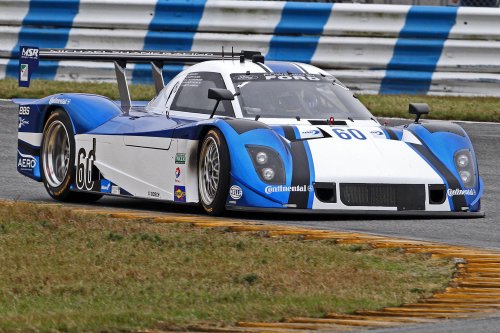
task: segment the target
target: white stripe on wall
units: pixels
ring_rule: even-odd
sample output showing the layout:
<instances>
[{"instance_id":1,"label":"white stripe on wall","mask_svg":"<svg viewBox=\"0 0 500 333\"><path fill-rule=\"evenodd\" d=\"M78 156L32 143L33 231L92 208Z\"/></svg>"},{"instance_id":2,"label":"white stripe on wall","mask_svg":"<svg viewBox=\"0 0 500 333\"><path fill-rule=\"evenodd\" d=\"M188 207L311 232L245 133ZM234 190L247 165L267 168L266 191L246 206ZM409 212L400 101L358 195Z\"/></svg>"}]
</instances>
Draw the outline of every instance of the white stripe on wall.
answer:
<instances>
[{"instance_id":1,"label":"white stripe on wall","mask_svg":"<svg viewBox=\"0 0 500 333\"><path fill-rule=\"evenodd\" d=\"M398 37L399 33L405 24L407 14L411 6L391 5L349 4L337 3L333 7L332 13L323 30L323 35L331 35L335 36L344 35L354 35L359 36L369 32L371 36L381 36Z\"/></svg>"},{"instance_id":2,"label":"white stripe on wall","mask_svg":"<svg viewBox=\"0 0 500 333\"><path fill-rule=\"evenodd\" d=\"M135 0L119 1L87 0L80 0L79 12L76 16L73 23L73 27L78 28L82 27L87 28L93 28L134 29L147 30L155 12L156 0Z\"/></svg>"},{"instance_id":3,"label":"white stripe on wall","mask_svg":"<svg viewBox=\"0 0 500 333\"><path fill-rule=\"evenodd\" d=\"M275 28L281 19L282 10L286 2L281 2L271 1L267 2L264 9L262 3L257 1L237 1L215 0L208 0L205 5L204 11L198 27L198 31L203 32L230 32L239 33L243 32L252 34L259 33L272 34Z\"/></svg>"}]
</instances>

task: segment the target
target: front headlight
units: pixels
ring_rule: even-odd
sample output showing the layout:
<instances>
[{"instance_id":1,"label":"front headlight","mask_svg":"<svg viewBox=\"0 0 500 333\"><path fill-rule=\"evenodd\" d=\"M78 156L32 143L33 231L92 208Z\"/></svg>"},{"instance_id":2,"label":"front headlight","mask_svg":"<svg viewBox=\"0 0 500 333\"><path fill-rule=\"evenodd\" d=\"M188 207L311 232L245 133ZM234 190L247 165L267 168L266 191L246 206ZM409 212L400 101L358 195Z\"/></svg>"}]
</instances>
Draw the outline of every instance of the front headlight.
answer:
<instances>
[{"instance_id":1,"label":"front headlight","mask_svg":"<svg viewBox=\"0 0 500 333\"><path fill-rule=\"evenodd\" d=\"M476 183L477 175L474 161L473 160L472 155L469 149L464 149L456 152L454 156L454 161L458 172L463 184L467 188L471 188L475 187Z\"/></svg>"},{"instance_id":2,"label":"front headlight","mask_svg":"<svg viewBox=\"0 0 500 333\"><path fill-rule=\"evenodd\" d=\"M285 173L283 163L281 158L277 152L271 148L263 146L247 145L246 147L252 161L254 167L260 179L264 182L268 184L285 184Z\"/></svg>"},{"instance_id":3,"label":"front headlight","mask_svg":"<svg viewBox=\"0 0 500 333\"><path fill-rule=\"evenodd\" d=\"M266 164L268 160L268 157L266 153L262 151L260 152L258 152L255 157L255 162L256 160L257 164L262 165Z\"/></svg>"}]
</instances>

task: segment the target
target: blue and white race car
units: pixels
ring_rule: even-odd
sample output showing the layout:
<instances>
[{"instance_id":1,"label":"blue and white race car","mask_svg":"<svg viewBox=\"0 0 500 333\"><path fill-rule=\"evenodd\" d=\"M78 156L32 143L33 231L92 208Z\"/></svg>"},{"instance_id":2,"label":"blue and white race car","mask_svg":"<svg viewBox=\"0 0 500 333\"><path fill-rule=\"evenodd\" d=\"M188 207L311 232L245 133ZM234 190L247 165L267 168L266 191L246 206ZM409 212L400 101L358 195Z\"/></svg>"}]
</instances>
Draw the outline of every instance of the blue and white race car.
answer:
<instances>
[{"instance_id":1,"label":"blue and white race car","mask_svg":"<svg viewBox=\"0 0 500 333\"><path fill-rule=\"evenodd\" d=\"M479 210L483 184L478 172L477 160L470 139L460 126L447 122L419 123L419 117L429 112L426 104L410 104L410 112L416 115L415 123L393 128L382 126L354 95L332 75L311 65L288 62L266 61L260 53L243 51L238 54L178 52L38 49L21 49L19 84L28 85L32 73L28 69L38 67L38 59L114 61L121 99L117 102L98 95L71 93L58 94L37 100L19 100L18 172L43 183L51 197L61 201L92 201L108 195L202 205L207 214L218 215L230 210L383 215L387 214L475 217L485 215ZM130 101L124 66L131 62L151 62L157 96L148 103ZM164 86L162 75L163 63L195 63Z\"/></svg>"}]
</instances>

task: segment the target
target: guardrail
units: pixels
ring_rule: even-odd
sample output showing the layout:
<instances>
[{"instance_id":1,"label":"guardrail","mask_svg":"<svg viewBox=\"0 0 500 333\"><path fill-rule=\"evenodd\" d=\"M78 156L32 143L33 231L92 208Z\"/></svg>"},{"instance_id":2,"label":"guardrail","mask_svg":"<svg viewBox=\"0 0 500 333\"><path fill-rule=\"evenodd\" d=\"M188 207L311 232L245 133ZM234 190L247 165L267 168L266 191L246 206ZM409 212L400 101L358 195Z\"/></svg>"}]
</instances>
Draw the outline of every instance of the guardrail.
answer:
<instances>
[{"instance_id":1,"label":"guardrail","mask_svg":"<svg viewBox=\"0 0 500 333\"><path fill-rule=\"evenodd\" d=\"M44 47L216 51L222 49L257 49L264 53L267 59L300 61L320 66L335 75L353 89L376 93L441 94L476 94L500 96L500 9L486 8L314 3L263 1L183 0L131 0L116 2L101 0L2 0L0 4L0 76L17 76L17 52L20 44ZM112 64L65 62L43 62L37 78L68 80L115 80ZM142 65L129 67L129 77L135 83L144 83L150 80L149 68ZM165 71L165 78L173 77L182 66L168 66Z\"/></svg>"}]
</instances>

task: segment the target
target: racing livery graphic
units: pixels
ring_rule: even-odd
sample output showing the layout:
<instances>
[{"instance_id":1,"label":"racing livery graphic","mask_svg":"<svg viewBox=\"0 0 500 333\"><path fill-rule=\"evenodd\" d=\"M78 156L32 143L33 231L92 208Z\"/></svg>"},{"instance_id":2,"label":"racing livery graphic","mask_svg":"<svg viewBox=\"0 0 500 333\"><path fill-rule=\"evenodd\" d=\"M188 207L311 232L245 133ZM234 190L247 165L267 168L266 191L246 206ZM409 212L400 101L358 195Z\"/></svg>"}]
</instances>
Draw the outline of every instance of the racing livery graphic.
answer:
<instances>
[{"instance_id":1,"label":"racing livery graphic","mask_svg":"<svg viewBox=\"0 0 500 333\"><path fill-rule=\"evenodd\" d=\"M480 205L483 187L474 150L468 136L460 126L447 122L421 122L419 118L429 112L427 104L411 103L408 110L415 115L415 121L405 126L389 127L381 125L351 91L329 73L308 64L268 61L258 52L246 51L236 54L182 52L43 49L24 47L24 57L32 75L40 60L114 61L120 95L119 102L97 95L70 93L59 94L36 100L19 100L18 172L42 183L53 198L63 201L91 201L110 195L202 205L208 214L219 215L228 210L347 214L453 216L463 217L482 216ZM150 63L157 95L149 102L131 101L124 69L127 63ZM164 85L161 68L167 63L187 63L193 64ZM24 84L29 86L29 76L21 75Z\"/></svg>"}]
</instances>

